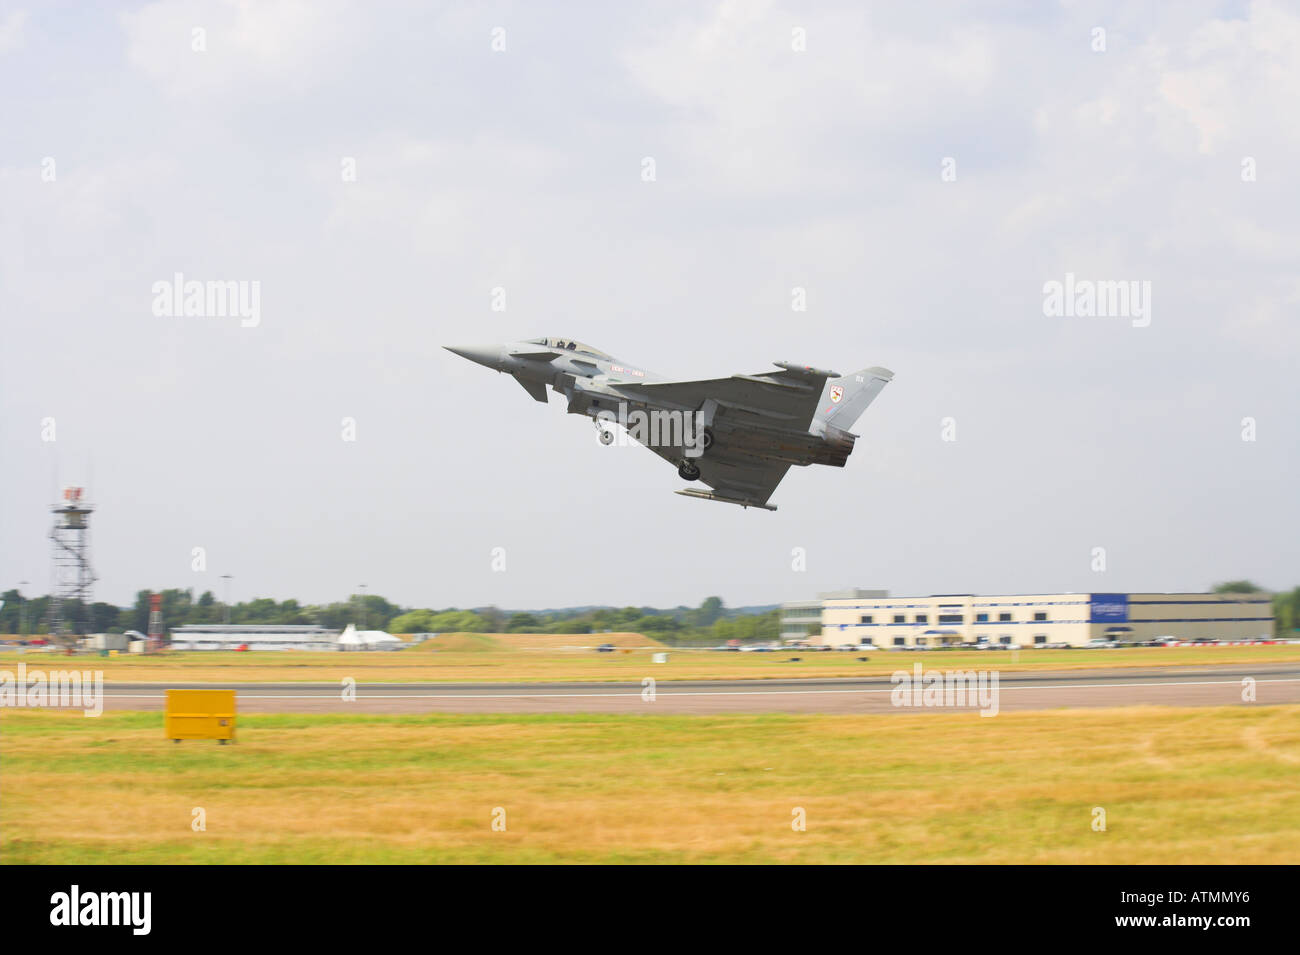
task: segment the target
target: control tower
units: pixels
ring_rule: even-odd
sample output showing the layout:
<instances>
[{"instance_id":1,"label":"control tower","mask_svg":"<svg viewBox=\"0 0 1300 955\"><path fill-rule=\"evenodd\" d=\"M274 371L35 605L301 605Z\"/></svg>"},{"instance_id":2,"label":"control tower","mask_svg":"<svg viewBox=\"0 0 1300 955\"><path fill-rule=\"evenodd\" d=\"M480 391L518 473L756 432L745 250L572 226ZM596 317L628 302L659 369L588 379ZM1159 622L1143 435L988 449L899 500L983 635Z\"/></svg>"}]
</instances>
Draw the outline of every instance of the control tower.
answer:
<instances>
[{"instance_id":1,"label":"control tower","mask_svg":"<svg viewBox=\"0 0 1300 955\"><path fill-rule=\"evenodd\" d=\"M84 499L84 489L80 487L64 488L62 501L51 508L55 518L50 534L53 550L52 585L50 609L50 636L53 641L67 645L88 632L94 579L90 558L89 516L94 509Z\"/></svg>"}]
</instances>

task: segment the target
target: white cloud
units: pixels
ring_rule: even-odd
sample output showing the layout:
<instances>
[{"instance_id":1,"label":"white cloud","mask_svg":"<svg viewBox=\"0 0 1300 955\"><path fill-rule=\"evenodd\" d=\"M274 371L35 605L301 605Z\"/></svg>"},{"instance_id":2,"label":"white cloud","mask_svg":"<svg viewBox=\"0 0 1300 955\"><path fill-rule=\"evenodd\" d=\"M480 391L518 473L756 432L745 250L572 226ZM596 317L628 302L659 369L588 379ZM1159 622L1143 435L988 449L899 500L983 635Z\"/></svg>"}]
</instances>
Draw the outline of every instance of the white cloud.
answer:
<instances>
[{"instance_id":1,"label":"white cloud","mask_svg":"<svg viewBox=\"0 0 1300 955\"><path fill-rule=\"evenodd\" d=\"M632 79L672 112L663 140L667 150L693 161L693 175L708 175L708 189L725 193L764 192L807 173L810 158L817 161L814 188L850 186L863 171L864 160L880 158L880 141L868 142L866 154L852 152L865 129L885 130L892 125L911 132L921 114L930 125L961 114L988 93L1002 52L992 32L980 26L956 25L900 33L874 25L868 12L852 8L817 10L771 3L753 4L724 0L709 14L692 14L627 53L624 60ZM805 30L806 52L792 50L792 29Z\"/></svg>"},{"instance_id":2,"label":"white cloud","mask_svg":"<svg viewBox=\"0 0 1300 955\"><path fill-rule=\"evenodd\" d=\"M1300 131L1290 117L1300 96L1300 15L1291 8L1260 0L1250 5L1247 19L1228 21L1213 19L1200 26L1171 51L1174 64L1159 77L1159 92L1164 104L1182 116L1196 131L1198 151L1210 155L1226 147L1243 145L1267 129L1268 135L1255 141L1271 142L1280 133L1291 146L1300 141Z\"/></svg>"},{"instance_id":3,"label":"white cloud","mask_svg":"<svg viewBox=\"0 0 1300 955\"><path fill-rule=\"evenodd\" d=\"M127 60L173 96L252 94L267 100L308 89L337 65L341 51L364 31L367 20L343 0L322 0L314 3L303 0L183 0L179 2L157 2L120 16L127 38ZM204 52L195 51L195 30L203 31Z\"/></svg>"},{"instance_id":4,"label":"white cloud","mask_svg":"<svg viewBox=\"0 0 1300 955\"><path fill-rule=\"evenodd\" d=\"M187 554L197 520L229 531L221 545L265 594L322 599L357 579L331 554L369 552L393 599L534 606L592 601L699 601L698 585L752 603L846 582L793 582L772 549L795 533L820 561L898 590L938 588L932 548L905 549L877 567L852 548L864 520L882 540L944 540L960 588L1090 587L1087 574L1057 576L1068 560L1012 529L959 542L932 503L957 489L1017 526L1053 527L1064 492L1080 525L1141 509L1134 475L1200 522L1134 541L1126 566L1192 567L1181 587L1296 563L1295 541L1273 534L1240 549L1225 545L1203 491L1236 480L1226 457L1210 454L1181 471L1207 422L1197 409L1243 400L1260 419L1283 420L1297 404L1294 364L1300 244L1297 125L1286 121L1297 94L1295 16L1262 2L1227 20L1211 0L1164 6L999 8L747 3L655 7L654 28L622 5L539 11L531 4L426 8L179 1L122 15L120 34L81 19L75 32L46 36L37 17L17 34L47 57L50 77L6 111L12 165L0 171L2 312L21 316L7 344L15 354L59 355L60 454L94 461L125 490L104 507L105 596L128 595L141 579L189 586L168 555ZM579 423L438 348L439 344L568 333L671 376L756 372L774 357L849 369L880 363L897 371L846 470L798 469L778 493L780 513L760 516L674 498L672 470L639 451L612 460ZM149 283L173 273L262 281L264 320L258 329L150 318ZM1155 315L1149 330L1118 323L1043 320L1040 287L1070 270L1082 278L1153 279ZM653 543L576 578L545 564L551 516L571 502L577 473L593 511L617 511L620 535ZM43 562L46 461L17 452L0 516ZM39 420L50 397L49 362L12 362L0 383L6 420ZM464 558L488 537L521 557L506 581ZM143 432L169 461L204 460L194 478L138 466ZM1294 497L1255 493L1233 521L1295 514ZM1271 475L1295 475L1299 451L1276 428ZM663 527L735 545L689 551L663 540ZM341 414L361 420L362 456L336 438ZM962 445L940 446L937 421L957 416ZM1107 53L1088 50L1095 22L1111 26ZM641 156L659 158L659 182L639 182ZM490 52L489 29L508 28L509 53ZM39 157L58 157L58 182L40 181ZM1240 156L1258 158L1259 182L1240 181ZM0 574L32 576L4 548ZM207 27L208 53L190 50L192 27ZM790 310L794 285L808 288L809 311ZM385 510L385 500L427 499L426 508ZM940 159L956 157L958 181L940 181ZM508 311L489 310L495 285L507 287ZM341 157L357 159L357 181L341 181ZM791 50L792 28L807 30L807 53ZM309 474L276 490L264 476ZM134 540L138 526L177 540ZM250 544L247 527L278 530Z\"/></svg>"}]
</instances>

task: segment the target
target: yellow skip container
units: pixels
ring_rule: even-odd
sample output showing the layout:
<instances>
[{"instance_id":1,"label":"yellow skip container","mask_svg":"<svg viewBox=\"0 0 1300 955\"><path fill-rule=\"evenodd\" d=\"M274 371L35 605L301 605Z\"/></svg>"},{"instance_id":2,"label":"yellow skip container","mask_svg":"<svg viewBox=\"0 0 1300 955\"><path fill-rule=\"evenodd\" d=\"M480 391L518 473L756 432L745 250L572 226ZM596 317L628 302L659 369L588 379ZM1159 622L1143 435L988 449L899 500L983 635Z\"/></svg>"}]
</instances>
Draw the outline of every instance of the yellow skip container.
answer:
<instances>
[{"instance_id":1,"label":"yellow skip container","mask_svg":"<svg viewBox=\"0 0 1300 955\"><path fill-rule=\"evenodd\" d=\"M168 689L166 693L165 728L167 738L174 741L202 739L217 739L223 744L235 738L236 710L236 690L220 690Z\"/></svg>"}]
</instances>

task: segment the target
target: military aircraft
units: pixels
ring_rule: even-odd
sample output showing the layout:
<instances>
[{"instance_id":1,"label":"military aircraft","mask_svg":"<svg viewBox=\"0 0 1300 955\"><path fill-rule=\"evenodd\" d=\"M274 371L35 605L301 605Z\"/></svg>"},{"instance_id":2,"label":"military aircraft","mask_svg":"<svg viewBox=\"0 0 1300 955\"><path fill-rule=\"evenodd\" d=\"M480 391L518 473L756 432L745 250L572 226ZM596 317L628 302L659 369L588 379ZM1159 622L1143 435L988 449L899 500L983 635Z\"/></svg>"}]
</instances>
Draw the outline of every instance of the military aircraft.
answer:
<instances>
[{"instance_id":1,"label":"military aircraft","mask_svg":"<svg viewBox=\"0 0 1300 955\"><path fill-rule=\"evenodd\" d=\"M677 467L681 479L705 483L713 490L681 489L677 494L776 511L767 501L792 465L820 464L844 467L857 437L848 430L893 377L893 372L876 366L842 377L835 372L787 362L776 362L779 371L695 381L672 381L625 363L604 352L569 338L540 338L513 343L445 348L457 355L512 376L536 401L547 402L547 385L567 399L567 412L592 416L604 445L614 441L613 423L621 424L631 437Z\"/></svg>"}]
</instances>

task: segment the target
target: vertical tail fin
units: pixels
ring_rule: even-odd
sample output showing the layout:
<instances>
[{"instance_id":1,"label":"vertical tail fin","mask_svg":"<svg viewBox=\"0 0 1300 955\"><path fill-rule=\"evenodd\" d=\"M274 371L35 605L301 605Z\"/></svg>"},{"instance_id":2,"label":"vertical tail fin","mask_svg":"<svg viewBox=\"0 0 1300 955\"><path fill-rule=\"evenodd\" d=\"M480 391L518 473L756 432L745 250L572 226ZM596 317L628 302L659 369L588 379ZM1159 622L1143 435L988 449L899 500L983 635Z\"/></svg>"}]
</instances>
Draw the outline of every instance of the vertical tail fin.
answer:
<instances>
[{"instance_id":1,"label":"vertical tail fin","mask_svg":"<svg viewBox=\"0 0 1300 955\"><path fill-rule=\"evenodd\" d=\"M820 406L816 418L842 431L848 431L893 377L893 371L880 367L871 367L849 375L826 381Z\"/></svg>"}]
</instances>

